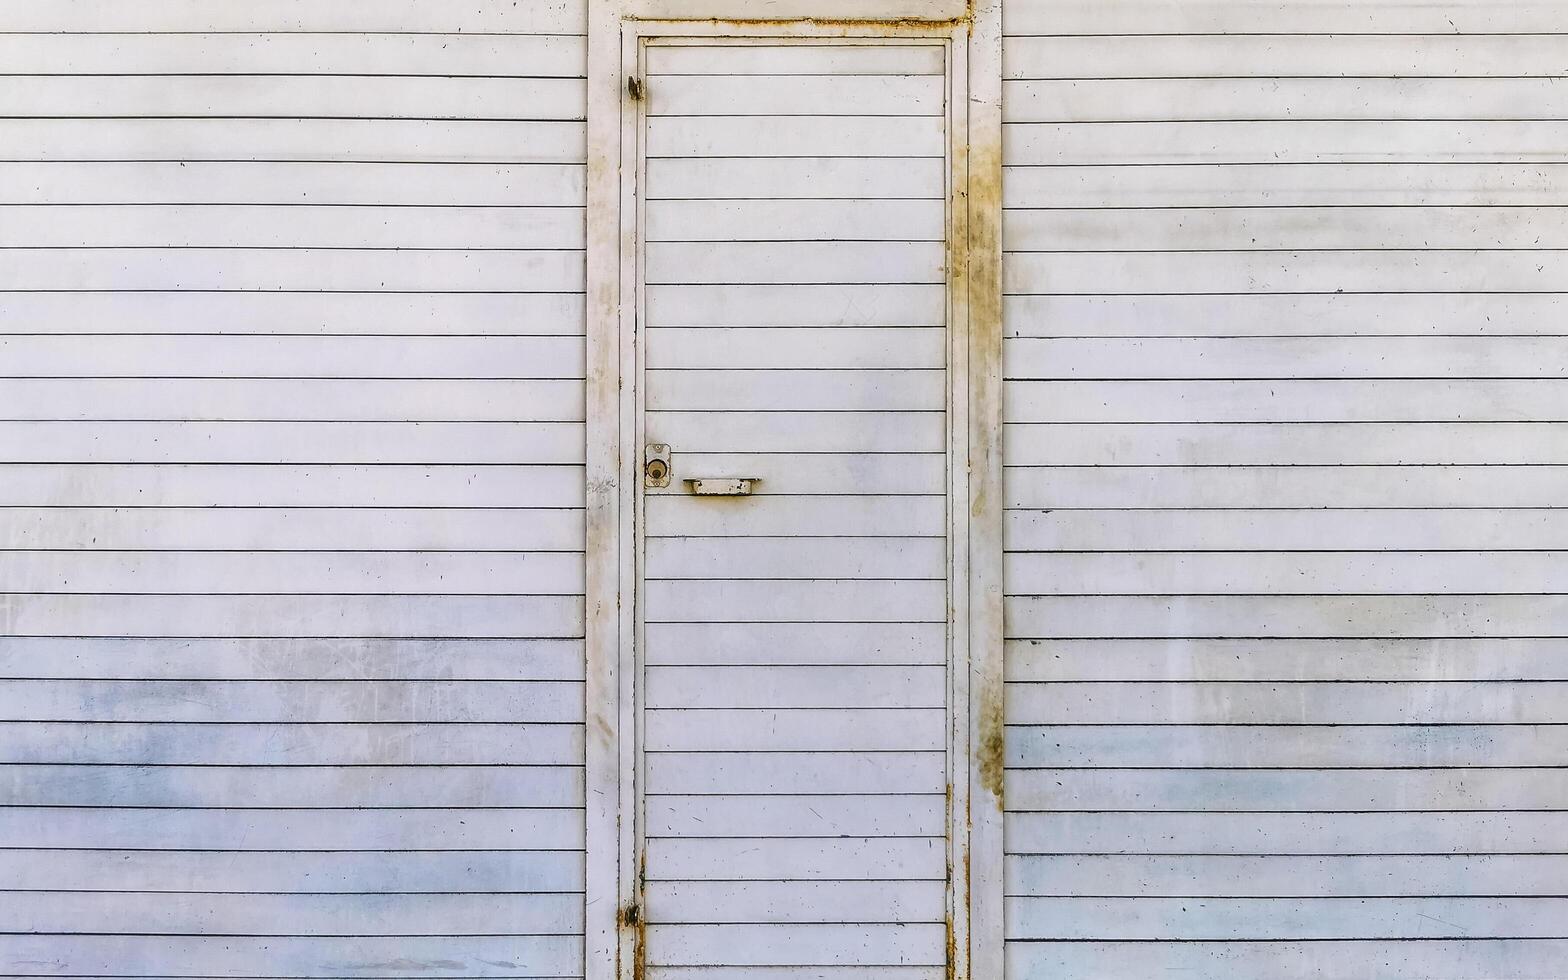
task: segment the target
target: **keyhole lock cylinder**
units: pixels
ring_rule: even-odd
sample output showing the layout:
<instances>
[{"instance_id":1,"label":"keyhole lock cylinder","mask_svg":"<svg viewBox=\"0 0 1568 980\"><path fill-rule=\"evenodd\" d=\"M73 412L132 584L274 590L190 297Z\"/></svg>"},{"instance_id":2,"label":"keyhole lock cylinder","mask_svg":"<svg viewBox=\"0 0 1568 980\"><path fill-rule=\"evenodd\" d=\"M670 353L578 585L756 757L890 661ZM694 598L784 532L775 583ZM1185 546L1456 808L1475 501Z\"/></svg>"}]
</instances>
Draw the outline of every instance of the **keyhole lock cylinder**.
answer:
<instances>
[{"instance_id":1,"label":"keyhole lock cylinder","mask_svg":"<svg viewBox=\"0 0 1568 980\"><path fill-rule=\"evenodd\" d=\"M664 488L669 486L671 473L670 450L669 446L664 444L650 444L645 447L644 480L646 488Z\"/></svg>"}]
</instances>

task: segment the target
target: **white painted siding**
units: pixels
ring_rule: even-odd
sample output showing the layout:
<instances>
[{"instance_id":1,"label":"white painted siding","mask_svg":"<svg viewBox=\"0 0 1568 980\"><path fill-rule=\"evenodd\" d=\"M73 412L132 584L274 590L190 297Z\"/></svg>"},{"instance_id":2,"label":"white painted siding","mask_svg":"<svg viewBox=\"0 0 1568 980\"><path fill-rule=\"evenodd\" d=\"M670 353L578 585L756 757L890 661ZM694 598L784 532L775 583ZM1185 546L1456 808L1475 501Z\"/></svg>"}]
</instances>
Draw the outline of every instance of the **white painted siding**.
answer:
<instances>
[{"instance_id":1,"label":"white painted siding","mask_svg":"<svg viewBox=\"0 0 1568 980\"><path fill-rule=\"evenodd\" d=\"M0 973L33 975L565 977L582 974L583 267L585 11L580 1L511 4L121 1L0 5L0 382L0 889Z\"/></svg>"},{"instance_id":2,"label":"white painted siding","mask_svg":"<svg viewBox=\"0 0 1568 980\"><path fill-rule=\"evenodd\" d=\"M647 973L661 980L713 975L748 980L857 976L939 980L946 960L947 828L947 505L944 68L941 46L762 45L651 46L647 54L645 419L648 441L671 446L673 481L646 495L644 699ZM681 481L709 477L760 477L753 497L693 497ZM756 135L783 128L811 136L810 148L758 143Z\"/></svg>"},{"instance_id":3,"label":"white painted siding","mask_svg":"<svg viewBox=\"0 0 1568 980\"><path fill-rule=\"evenodd\" d=\"M1008 967L1012 977L1547 977L1563 973L1568 793L1563 767L1568 618L1561 505L1568 482L1561 296L1568 190L1562 108L1551 81L1568 67L1568 17L1562 4L1306 0L1009 0L1005 11L1008 798Z\"/></svg>"}]
</instances>

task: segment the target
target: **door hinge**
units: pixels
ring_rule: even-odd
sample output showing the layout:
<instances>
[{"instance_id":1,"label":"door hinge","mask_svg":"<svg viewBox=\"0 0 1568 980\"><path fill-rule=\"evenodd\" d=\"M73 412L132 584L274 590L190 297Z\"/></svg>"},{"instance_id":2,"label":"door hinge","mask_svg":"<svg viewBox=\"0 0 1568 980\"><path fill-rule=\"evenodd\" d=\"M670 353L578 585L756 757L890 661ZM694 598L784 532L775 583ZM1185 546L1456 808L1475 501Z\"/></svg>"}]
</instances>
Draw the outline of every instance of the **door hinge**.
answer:
<instances>
[{"instance_id":1,"label":"door hinge","mask_svg":"<svg viewBox=\"0 0 1568 980\"><path fill-rule=\"evenodd\" d=\"M627 80L627 91L629 96L632 101L642 101L645 94L645 87L644 82L641 78L634 76L629 76Z\"/></svg>"}]
</instances>

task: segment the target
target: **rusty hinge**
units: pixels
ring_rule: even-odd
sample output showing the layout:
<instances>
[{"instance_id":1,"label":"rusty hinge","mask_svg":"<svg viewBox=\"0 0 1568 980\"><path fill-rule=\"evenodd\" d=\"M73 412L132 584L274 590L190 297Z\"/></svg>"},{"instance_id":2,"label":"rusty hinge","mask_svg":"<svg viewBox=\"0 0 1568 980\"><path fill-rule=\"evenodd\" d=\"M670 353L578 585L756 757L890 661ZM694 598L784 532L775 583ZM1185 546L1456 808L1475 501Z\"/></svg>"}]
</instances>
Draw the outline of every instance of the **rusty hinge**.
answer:
<instances>
[{"instance_id":1,"label":"rusty hinge","mask_svg":"<svg viewBox=\"0 0 1568 980\"><path fill-rule=\"evenodd\" d=\"M629 76L627 80L627 91L631 100L635 101L639 101L643 100L645 93L645 88L643 80L635 76Z\"/></svg>"}]
</instances>

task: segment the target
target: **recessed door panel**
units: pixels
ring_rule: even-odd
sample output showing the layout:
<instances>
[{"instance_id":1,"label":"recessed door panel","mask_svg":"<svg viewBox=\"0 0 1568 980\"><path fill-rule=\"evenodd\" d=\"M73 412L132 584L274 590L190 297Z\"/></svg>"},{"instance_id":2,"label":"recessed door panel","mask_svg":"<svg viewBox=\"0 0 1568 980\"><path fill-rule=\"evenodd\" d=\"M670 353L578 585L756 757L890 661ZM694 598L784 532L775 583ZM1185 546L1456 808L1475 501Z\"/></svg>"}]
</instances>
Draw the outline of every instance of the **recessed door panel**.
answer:
<instances>
[{"instance_id":1,"label":"recessed door panel","mask_svg":"<svg viewBox=\"0 0 1568 980\"><path fill-rule=\"evenodd\" d=\"M948 221L946 44L914 41L756 41L716 39L644 46L639 351L643 439L668 470L645 472L639 590L640 764L647 967L651 976L688 977L698 967L768 968L768 979L841 976L825 967L862 968L853 977L940 978L947 959L950 553L946 230Z\"/></svg>"}]
</instances>

